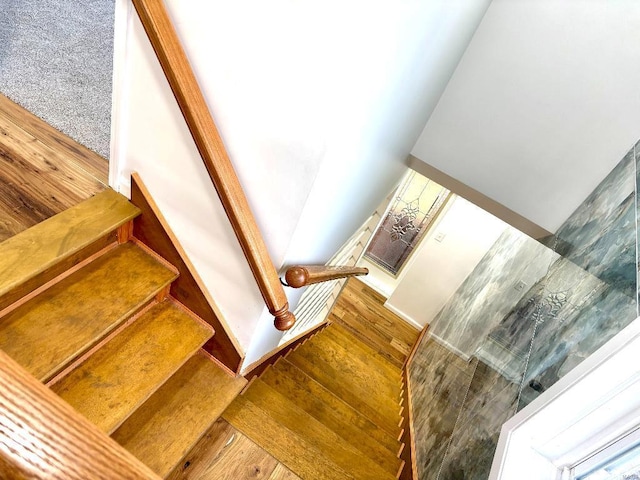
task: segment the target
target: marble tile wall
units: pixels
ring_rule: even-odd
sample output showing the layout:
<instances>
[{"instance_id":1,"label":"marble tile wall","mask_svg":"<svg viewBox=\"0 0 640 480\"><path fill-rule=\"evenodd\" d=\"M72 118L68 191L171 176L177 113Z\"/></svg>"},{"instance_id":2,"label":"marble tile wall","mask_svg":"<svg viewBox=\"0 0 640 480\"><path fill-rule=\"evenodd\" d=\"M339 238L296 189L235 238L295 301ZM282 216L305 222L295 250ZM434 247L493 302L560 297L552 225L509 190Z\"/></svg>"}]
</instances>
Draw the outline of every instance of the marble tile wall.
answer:
<instances>
[{"instance_id":1,"label":"marble tile wall","mask_svg":"<svg viewBox=\"0 0 640 480\"><path fill-rule=\"evenodd\" d=\"M635 174L636 183L635 186L636 210L636 227L640 226L640 141L638 141L634 147L635 167L636 167ZM636 258L636 281L638 288L638 301L639 309L638 313L640 316L640 258ZM636 236L636 251L637 257L640 250L640 234Z\"/></svg>"},{"instance_id":2,"label":"marble tile wall","mask_svg":"<svg viewBox=\"0 0 640 480\"><path fill-rule=\"evenodd\" d=\"M527 405L638 316L638 274L640 267L635 256L638 245L636 222L638 209L636 170L640 171L640 142L624 158L544 246L514 230L509 230L502 235L436 318L432 326L432 336L423 341L409 370L412 390L419 479L487 479L501 425L520 409Z\"/></svg>"},{"instance_id":3,"label":"marble tile wall","mask_svg":"<svg viewBox=\"0 0 640 480\"><path fill-rule=\"evenodd\" d=\"M418 453L417 457L419 477L422 480L434 480L438 478L439 471L445 457L454 429L476 369L477 360L466 361L432 339L422 342L420 356L416 357L410 370L413 400L418 399L421 404L417 405L419 414L414 417L414 437L421 440L417 445Z\"/></svg>"}]
</instances>

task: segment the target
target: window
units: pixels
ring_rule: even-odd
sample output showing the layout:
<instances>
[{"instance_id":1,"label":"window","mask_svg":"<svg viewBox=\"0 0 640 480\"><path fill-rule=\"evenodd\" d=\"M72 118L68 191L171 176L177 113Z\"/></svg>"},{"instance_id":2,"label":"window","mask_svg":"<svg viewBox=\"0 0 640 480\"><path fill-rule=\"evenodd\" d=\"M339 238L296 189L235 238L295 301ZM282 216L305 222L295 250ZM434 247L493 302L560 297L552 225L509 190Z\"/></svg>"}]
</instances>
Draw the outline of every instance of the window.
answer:
<instances>
[{"instance_id":1,"label":"window","mask_svg":"<svg viewBox=\"0 0 640 480\"><path fill-rule=\"evenodd\" d=\"M414 171L409 171L398 188L384 219L378 227L365 253L366 257L396 277L402 267L450 197L450 193L447 189Z\"/></svg>"},{"instance_id":2,"label":"window","mask_svg":"<svg viewBox=\"0 0 640 480\"><path fill-rule=\"evenodd\" d=\"M489 480L503 479L536 480L638 480L640 432L640 363L637 358L640 350L640 318L638 318L556 383L533 402L505 423L502 429Z\"/></svg>"},{"instance_id":3,"label":"window","mask_svg":"<svg viewBox=\"0 0 640 480\"><path fill-rule=\"evenodd\" d=\"M594 454L577 464L572 470L572 478L576 480L640 480L640 429L637 429L629 434L625 435L600 451Z\"/></svg>"}]
</instances>

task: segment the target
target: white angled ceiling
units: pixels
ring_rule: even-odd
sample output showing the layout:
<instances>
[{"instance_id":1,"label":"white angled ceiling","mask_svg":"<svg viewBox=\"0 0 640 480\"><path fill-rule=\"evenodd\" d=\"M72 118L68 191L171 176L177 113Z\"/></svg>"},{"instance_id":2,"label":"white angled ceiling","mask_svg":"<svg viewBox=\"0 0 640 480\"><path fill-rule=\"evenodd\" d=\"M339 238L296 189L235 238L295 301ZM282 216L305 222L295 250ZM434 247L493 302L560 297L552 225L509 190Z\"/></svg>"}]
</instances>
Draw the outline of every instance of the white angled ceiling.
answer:
<instances>
[{"instance_id":1,"label":"white angled ceiling","mask_svg":"<svg viewBox=\"0 0 640 480\"><path fill-rule=\"evenodd\" d=\"M412 152L419 159L472 187L550 231L555 231L640 137L640 2L632 0L494 0Z\"/></svg>"}]
</instances>

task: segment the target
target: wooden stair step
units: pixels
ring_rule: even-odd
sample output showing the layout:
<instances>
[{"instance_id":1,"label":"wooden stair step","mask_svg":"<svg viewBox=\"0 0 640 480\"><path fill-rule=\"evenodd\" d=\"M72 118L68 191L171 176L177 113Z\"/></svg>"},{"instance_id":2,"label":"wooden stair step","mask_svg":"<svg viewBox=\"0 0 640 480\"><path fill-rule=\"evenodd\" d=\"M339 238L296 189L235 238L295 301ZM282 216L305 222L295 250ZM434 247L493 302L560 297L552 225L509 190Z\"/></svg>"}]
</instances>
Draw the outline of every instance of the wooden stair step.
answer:
<instances>
[{"instance_id":1,"label":"wooden stair step","mask_svg":"<svg viewBox=\"0 0 640 480\"><path fill-rule=\"evenodd\" d=\"M398 426L400 417L389 411L389 407L382 408L373 401L367 392L350 383L349 377L330 366L317 361L313 356L306 355L299 349L291 352L286 356L287 360L335 395L366 417L379 427L395 437L399 436L400 430Z\"/></svg>"},{"instance_id":2,"label":"wooden stair step","mask_svg":"<svg viewBox=\"0 0 640 480\"><path fill-rule=\"evenodd\" d=\"M338 323L348 330L351 334L377 351L391 363L398 368L402 367L407 357L403 350L398 349L392 342L392 339L385 337L378 332L370 329L367 320L359 315L349 311L343 310L338 304L332 311L329 317L331 322Z\"/></svg>"},{"instance_id":3,"label":"wooden stair step","mask_svg":"<svg viewBox=\"0 0 640 480\"><path fill-rule=\"evenodd\" d=\"M133 244L123 244L109 251L74 273L55 284L32 299L0 319L0 347L38 379L46 382L60 371L70 362L97 343L139 309L176 278L175 273Z\"/></svg>"},{"instance_id":4,"label":"wooden stair step","mask_svg":"<svg viewBox=\"0 0 640 480\"><path fill-rule=\"evenodd\" d=\"M332 394L326 394L321 397L316 396L305 386L314 381L291 365L283 367L278 364L264 372L260 379L284 397L357 448L361 452L376 462L386 470L396 472L401 465L401 461L397 456L400 444L396 441L391 449L387 448L373 438L361 425L371 423ZM306 376L306 381L300 378ZM322 389L316 387L316 391Z\"/></svg>"},{"instance_id":5,"label":"wooden stair step","mask_svg":"<svg viewBox=\"0 0 640 480\"><path fill-rule=\"evenodd\" d=\"M371 347L352 334L340 324L334 323L324 330L324 334L333 341L347 350L359 360L368 363L375 371L379 372L386 378L393 382L394 385L399 385L402 380L402 369L393 364Z\"/></svg>"},{"instance_id":6,"label":"wooden stair step","mask_svg":"<svg viewBox=\"0 0 640 480\"><path fill-rule=\"evenodd\" d=\"M353 478L304 439L274 420L262 409L248 400L241 394L229 405L223 414L223 418L249 438L255 442L303 479L314 480L352 480Z\"/></svg>"},{"instance_id":7,"label":"wooden stair step","mask_svg":"<svg viewBox=\"0 0 640 480\"><path fill-rule=\"evenodd\" d=\"M172 471L231 402L240 392L247 381L242 377L234 378L217 366L206 353L201 351L190 359L161 387L122 424L112 435L114 439L159 475L165 477Z\"/></svg>"},{"instance_id":8,"label":"wooden stair step","mask_svg":"<svg viewBox=\"0 0 640 480\"><path fill-rule=\"evenodd\" d=\"M282 377L287 377L293 379L300 388L304 388L313 396L320 399L332 409L332 413L339 419L346 423L352 424L361 431L365 432L392 453L397 453L399 446L397 439L397 435L393 435L378 426L368 418L333 393L286 359L282 358L262 375L266 377L273 376L277 378ZM274 382L269 377L264 382Z\"/></svg>"},{"instance_id":9,"label":"wooden stair step","mask_svg":"<svg viewBox=\"0 0 640 480\"><path fill-rule=\"evenodd\" d=\"M213 333L211 327L193 318L170 300L165 300L151 308L68 375L50 388L102 430L110 434L139 406L195 353Z\"/></svg>"},{"instance_id":10,"label":"wooden stair step","mask_svg":"<svg viewBox=\"0 0 640 480\"><path fill-rule=\"evenodd\" d=\"M284 467L270 454L224 420L220 418L211 426L199 442L189 453L182 462L169 476L165 477L169 480L223 480L256 479L268 480L277 479L300 480L297 476Z\"/></svg>"},{"instance_id":11,"label":"wooden stair step","mask_svg":"<svg viewBox=\"0 0 640 480\"><path fill-rule=\"evenodd\" d=\"M360 327L384 337L391 346L398 349L407 355L420 334L419 329L405 321L385 307L386 299L362 282L355 279L350 279L343 291L337 305L336 314L343 317L344 312L349 312L361 323Z\"/></svg>"},{"instance_id":12,"label":"wooden stair step","mask_svg":"<svg viewBox=\"0 0 640 480\"><path fill-rule=\"evenodd\" d=\"M395 415L399 412L399 404L400 396L399 379L390 379L380 372L372 368L371 364L356 357L348 350L332 341L331 337L327 335L320 335L298 349L296 351L317 363L320 362L331 367L341 377L348 380L351 386L365 392L372 405L376 405L383 411Z\"/></svg>"},{"instance_id":13,"label":"wooden stair step","mask_svg":"<svg viewBox=\"0 0 640 480\"><path fill-rule=\"evenodd\" d=\"M419 335L420 331L386 308L384 304L386 300L379 294L363 283L356 279L350 279L347 284L341 295L343 300L349 303L358 310L365 312L373 313L373 315L366 315L373 328L383 334L396 339L410 346L414 344Z\"/></svg>"},{"instance_id":14,"label":"wooden stair step","mask_svg":"<svg viewBox=\"0 0 640 480\"><path fill-rule=\"evenodd\" d=\"M91 198L48 219L0 243L0 299L0 310L25 294L19 286L30 282L29 291L40 285L33 285L33 280L39 276L44 276L41 285L68 268L56 269L57 264L85 249L120 226L136 217L140 211L123 196L108 188Z\"/></svg>"},{"instance_id":15,"label":"wooden stair step","mask_svg":"<svg viewBox=\"0 0 640 480\"><path fill-rule=\"evenodd\" d=\"M394 464L387 470L374 461L366 456L357 448L273 389L260 379L256 379L242 395L245 399L258 406L279 424L291 431L304 438L307 443L312 445L334 463L356 479L367 480L372 478L381 479L394 479L400 464Z\"/></svg>"}]
</instances>

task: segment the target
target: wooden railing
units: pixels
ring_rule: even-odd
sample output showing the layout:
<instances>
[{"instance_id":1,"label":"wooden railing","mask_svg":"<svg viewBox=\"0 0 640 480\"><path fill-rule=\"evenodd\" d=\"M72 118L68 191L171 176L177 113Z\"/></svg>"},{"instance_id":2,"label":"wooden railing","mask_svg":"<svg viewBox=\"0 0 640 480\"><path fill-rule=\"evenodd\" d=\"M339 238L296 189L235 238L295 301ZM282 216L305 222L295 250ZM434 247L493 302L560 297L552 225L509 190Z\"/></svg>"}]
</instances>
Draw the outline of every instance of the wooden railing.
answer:
<instances>
[{"instance_id":1,"label":"wooden railing","mask_svg":"<svg viewBox=\"0 0 640 480\"><path fill-rule=\"evenodd\" d=\"M292 327L295 322L295 316L290 312L286 296L248 203L200 88L162 0L132 0L162 67L204 163L244 253L268 310L275 316L275 327L280 330L286 330Z\"/></svg>"},{"instance_id":2,"label":"wooden railing","mask_svg":"<svg viewBox=\"0 0 640 480\"><path fill-rule=\"evenodd\" d=\"M298 288L309 285L337 279L354 276L367 275L369 271L365 268L342 266L334 267L322 265L313 265L301 266L293 266L288 268L285 275L285 280L287 285L294 288Z\"/></svg>"}]
</instances>

